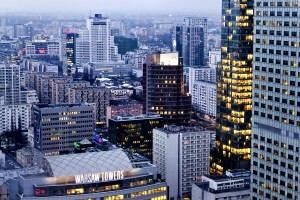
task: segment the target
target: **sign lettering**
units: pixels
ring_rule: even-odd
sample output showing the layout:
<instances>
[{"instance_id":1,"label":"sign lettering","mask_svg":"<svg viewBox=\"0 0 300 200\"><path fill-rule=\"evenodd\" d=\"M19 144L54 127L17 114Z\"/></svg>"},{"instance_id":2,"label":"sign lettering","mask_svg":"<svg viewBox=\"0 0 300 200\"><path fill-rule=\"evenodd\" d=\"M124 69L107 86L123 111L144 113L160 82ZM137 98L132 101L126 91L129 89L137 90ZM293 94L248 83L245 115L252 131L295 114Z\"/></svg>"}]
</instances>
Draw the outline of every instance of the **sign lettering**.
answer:
<instances>
[{"instance_id":1,"label":"sign lettering","mask_svg":"<svg viewBox=\"0 0 300 200\"><path fill-rule=\"evenodd\" d=\"M105 181L111 181L124 179L124 171L122 170L123 171L118 171L106 172L90 174L75 175L75 180L76 184L85 183L91 183Z\"/></svg>"}]
</instances>

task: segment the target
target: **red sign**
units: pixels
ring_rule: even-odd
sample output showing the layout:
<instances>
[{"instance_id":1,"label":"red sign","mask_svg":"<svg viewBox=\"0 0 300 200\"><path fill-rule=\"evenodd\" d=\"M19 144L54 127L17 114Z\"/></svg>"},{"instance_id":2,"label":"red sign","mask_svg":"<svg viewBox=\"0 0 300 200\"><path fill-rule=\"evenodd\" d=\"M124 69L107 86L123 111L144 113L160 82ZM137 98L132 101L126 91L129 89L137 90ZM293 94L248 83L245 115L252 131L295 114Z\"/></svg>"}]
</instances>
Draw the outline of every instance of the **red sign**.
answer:
<instances>
[{"instance_id":1,"label":"red sign","mask_svg":"<svg viewBox=\"0 0 300 200\"><path fill-rule=\"evenodd\" d=\"M35 193L36 195L40 195L45 194L45 190L43 189L36 189Z\"/></svg>"}]
</instances>

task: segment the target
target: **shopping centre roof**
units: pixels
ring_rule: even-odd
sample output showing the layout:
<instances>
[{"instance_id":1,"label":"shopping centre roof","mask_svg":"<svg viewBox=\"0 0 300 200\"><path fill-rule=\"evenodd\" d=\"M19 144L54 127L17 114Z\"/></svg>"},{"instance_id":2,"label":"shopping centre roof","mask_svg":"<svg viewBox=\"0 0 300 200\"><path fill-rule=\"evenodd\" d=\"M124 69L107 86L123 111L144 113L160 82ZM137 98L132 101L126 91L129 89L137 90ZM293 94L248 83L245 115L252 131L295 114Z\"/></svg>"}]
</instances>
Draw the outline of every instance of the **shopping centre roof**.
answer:
<instances>
[{"instance_id":1,"label":"shopping centre roof","mask_svg":"<svg viewBox=\"0 0 300 200\"><path fill-rule=\"evenodd\" d=\"M45 157L48 164L48 170L51 176L57 177L61 177L72 176L82 174L90 174L95 173L116 171L123 170L125 171L133 169L132 163L127 156L125 152L120 149L115 149L115 150L96 152L92 152L76 154L72 154L53 156L49 156Z\"/></svg>"}]
</instances>

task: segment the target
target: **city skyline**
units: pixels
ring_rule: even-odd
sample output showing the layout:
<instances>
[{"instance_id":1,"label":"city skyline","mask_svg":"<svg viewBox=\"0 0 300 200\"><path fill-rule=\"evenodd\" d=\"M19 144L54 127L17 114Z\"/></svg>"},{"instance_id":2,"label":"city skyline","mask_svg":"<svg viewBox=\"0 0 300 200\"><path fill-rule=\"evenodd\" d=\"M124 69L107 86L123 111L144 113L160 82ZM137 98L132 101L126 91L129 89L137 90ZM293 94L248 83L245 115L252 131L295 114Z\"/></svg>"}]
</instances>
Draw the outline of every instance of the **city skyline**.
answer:
<instances>
[{"instance_id":1,"label":"city skyline","mask_svg":"<svg viewBox=\"0 0 300 200\"><path fill-rule=\"evenodd\" d=\"M82 13L91 12L100 12L104 13L115 12L121 12L125 14L132 12L136 12L133 14L142 13L162 13L175 14L173 13L201 14L206 15L204 14L220 13L221 9L221 0L210 0L208 3L203 0L199 1L195 0L180 1L166 0L162 1L156 0L142 2L137 0L129 0L123 1L111 0L113 1L106 0L99 2L94 1L90 0L85 1L77 0L70 1L70 0L61 1L55 0L46 0L42 2L38 2L34 0L30 0L22 1L14 0L7 2L1 1L0 15L9 12L41 12L45 13L54 12L78 12Z\"/></svg>"}]
</instances>

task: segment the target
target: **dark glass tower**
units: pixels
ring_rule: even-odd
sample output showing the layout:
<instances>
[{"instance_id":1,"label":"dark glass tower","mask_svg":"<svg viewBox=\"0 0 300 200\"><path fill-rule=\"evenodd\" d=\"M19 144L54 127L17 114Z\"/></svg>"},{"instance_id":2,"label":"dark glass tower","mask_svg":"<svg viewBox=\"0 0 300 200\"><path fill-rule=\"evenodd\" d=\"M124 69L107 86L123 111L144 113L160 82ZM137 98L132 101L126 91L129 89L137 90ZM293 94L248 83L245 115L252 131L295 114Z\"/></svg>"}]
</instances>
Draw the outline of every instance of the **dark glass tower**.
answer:
<instances>
[{"instance_id":1,"label":"dark glass tower","mask_svg":"<svg viewBox=\"0 0 300 200\"><path fill-rule=\"evenodd\" d=\"M67 66L67 75L69 75L69 76L75 73L75 69L74 67L76 64L76 40L79 36L79 34L66 31L62 36L62 46L63 44L62 51L63 56L62 54L63 59Z\"/></svg>"},{"instance_id":2,"label":"dark glass tower","mask_svg":"<svg viewBox=\"0 0 300 200\"><path fill-rule=\"evenodd\" d=\"M191 105L191 97L184 93L183 66L179 64L178 53L170 53L166 54L157 54L149 55L147 59L147 64L144 65L143 69L144 85L143 83L144 97L144 108L146 113L155 112L163 117L165 125L166 124L188 125L190 123Z\"/></svg>"},{"instance_id":3,"label":"dark glass tower","mask_svg":"<svg viewBox=\"0 0 300 200\"><path fill-rule=\"evenodd\" d=\"M175 30L175 34L176 50L179 54L180 63L182 63L184 67L193 66L201 66L205 65L205 34L203 26L197 25L182 25L180 26L176 26Z\"/></svg>"},{"instance_id":4,"label":"dark glass tower","mask_svg":"<svg viewBox=\"0 0 300 200\"><path fill-rule=\"evenodd\" d=\"M152 148L153 144L152 140L153 136L153 128L163 128L162 117L156 114L152 115L146 115L127 117L121 117L119 116L114 119L109 119L108 137L109 141L123 148L128 149L135 153L139 153L152 160Z\"/></svg>"},{"instance_id":5,"label":"dark glass tower","mask_svg":"<svg viewBox=\"0 0 300 200\"><path fill-rule=\"evenodd\" d=\"M236 1L222 0L222 33L221 37L222 53L222 60L217 70L217 117L216 124L217 128L216 135L216 149L212 151L211 170L211 174L222 174L228 169L250 169L251 129L252 95L252 68L253 46L253 0L240 0Z\"/></svg>"}]
</instances>

